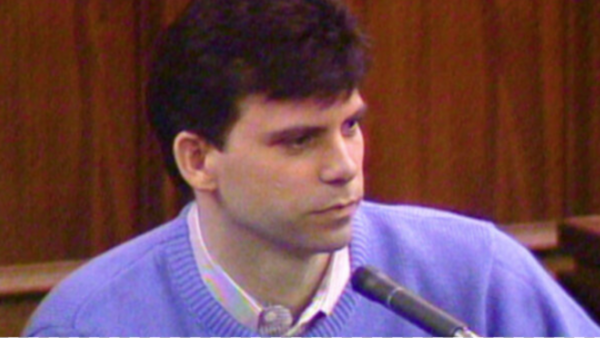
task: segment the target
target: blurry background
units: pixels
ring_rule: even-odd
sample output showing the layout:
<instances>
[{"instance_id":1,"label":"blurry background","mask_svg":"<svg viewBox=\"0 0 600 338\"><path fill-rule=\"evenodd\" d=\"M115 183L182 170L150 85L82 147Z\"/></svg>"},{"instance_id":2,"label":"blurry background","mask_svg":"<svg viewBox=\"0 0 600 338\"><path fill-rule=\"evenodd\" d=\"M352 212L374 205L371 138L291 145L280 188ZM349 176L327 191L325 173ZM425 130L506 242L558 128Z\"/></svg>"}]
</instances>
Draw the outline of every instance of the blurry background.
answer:
<instances>
[{"instance_id":1,"label":"blurry background","mask_svg":"<svg viewBox=\"0 0 600 338\"><path fill-rule=\"evenodd\" d=\"M368 198L385 202L419 204L443 208L507 225L527 223L541 226L567 217L600 214L600 6L599 0L351 0L351 4L372 39L374 64L363 90L371 109L364 127L368 144L366 166ZM175 18L188 0L0 0L0 272L0 329L9 328L28 314L39 297L27 291L1 287L3 276L23 274L15 265L44 263L31 270L32 280L42 271L62 271L176 215L183 202L169 181L144 115L144 80L147 74L146 59L156 33Z\"/></svg>"}]
</instances>

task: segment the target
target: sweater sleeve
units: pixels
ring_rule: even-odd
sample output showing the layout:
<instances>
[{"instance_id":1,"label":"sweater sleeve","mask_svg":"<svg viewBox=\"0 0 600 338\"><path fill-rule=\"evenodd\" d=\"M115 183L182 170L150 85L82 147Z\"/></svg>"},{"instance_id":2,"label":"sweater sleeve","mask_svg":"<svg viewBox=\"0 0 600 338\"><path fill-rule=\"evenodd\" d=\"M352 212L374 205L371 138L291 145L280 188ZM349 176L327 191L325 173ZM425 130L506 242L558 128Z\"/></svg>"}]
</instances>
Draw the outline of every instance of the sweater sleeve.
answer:
<instances>
[{"instance_id":1,"label":"sweater sleeve","mask_svg":"<svg viewBox=\"0 0 600 338\"><path fill-rule=\"evenodd\" d=\"M577 303L568 295L537 261L529 251L504 234L497 231L494 237L493 260L488 289L486 321L487 325L486 336L600 336L600 329Z\"/></svg>"}]
</instances>

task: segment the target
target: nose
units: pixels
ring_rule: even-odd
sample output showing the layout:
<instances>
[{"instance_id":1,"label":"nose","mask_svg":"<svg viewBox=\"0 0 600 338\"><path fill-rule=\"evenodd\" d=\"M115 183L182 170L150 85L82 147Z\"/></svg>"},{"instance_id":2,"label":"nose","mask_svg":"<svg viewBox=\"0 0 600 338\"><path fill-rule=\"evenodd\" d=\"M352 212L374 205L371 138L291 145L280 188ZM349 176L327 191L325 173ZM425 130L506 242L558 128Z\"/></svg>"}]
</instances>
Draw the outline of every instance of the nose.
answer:
<instances>
[{"instance_id":1,"label":"nose","mask_svg":"<svg viewBox=\"0 0 600 338\"><path fill-rule=\"evenodd\" d=\"M362 139L347 139L342 136L335 140L323 155L323 164L321 167L320 178L323 183L339 185L348 183L358 175L362 169L362 162L364 147Z\"/></svg>"}]
</instances>

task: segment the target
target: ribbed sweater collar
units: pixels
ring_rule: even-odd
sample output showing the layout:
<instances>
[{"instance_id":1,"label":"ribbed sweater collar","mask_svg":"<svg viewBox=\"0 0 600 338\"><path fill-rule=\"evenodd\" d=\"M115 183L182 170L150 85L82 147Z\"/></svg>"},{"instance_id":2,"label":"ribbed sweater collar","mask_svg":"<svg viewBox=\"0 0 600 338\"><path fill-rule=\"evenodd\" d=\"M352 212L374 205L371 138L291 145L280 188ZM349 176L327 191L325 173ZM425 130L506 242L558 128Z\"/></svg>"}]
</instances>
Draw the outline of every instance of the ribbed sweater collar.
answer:
<instances>
[{"instance_id":1,"label":"ribbed sweater collar","mask_svg":"<svg viewBox=\"0 0 600 338\"><path fill-rule=\"evenodd\" d=\"M189 240L186 213L182 212L172 230L176 232L169 243L166 250L169 273L175 292L186 307L187 315L191 316L199 327L199 332L191 332L192 335L199 335L229 337L234 336L258 336L258 334L238 323L214 298L203 282L194 259L192 248ZM304 334L308 336L339 336L354 310L358 295L352 291L351 286L347 285L345 290L331 315L317 323ZM352 271L367 261L368 246L369 240L362 208L360 208L353 221L353 237L350 247Z\"/></svg>"}]
</instances>

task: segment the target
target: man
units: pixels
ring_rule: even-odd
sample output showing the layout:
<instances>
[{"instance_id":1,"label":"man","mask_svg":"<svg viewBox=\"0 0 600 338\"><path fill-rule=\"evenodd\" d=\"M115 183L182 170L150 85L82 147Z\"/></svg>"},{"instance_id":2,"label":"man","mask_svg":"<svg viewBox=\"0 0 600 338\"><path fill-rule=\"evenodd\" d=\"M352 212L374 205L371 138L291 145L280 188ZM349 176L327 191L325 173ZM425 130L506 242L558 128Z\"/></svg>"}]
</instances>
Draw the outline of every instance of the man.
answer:
<instances>
[{"instance_id":1,"label":"man","mask_svg":"<svg viewBox=\"0 0 600 338\"><path fill-rule=\"evenodd\" d=\"M366 67L365 40L345 6L335 0L201 0L193 3L179 20L165 32L159 42L148 89L149 115L164 150L168 167L195 199L176 219L93 260L54 290L35 314L24 334L50 336L301 336L422 336L428 333L354 292L348 282L353 269L366 264L377 266L402 284L470 325L474 331L484 335L509 336L600 335L600 330L540 267L527 251L486 223L443 212L415 207L381 205L363 201L363 139L359 124L367 109L358 88Z\"/></svg>"}]
</instances>

